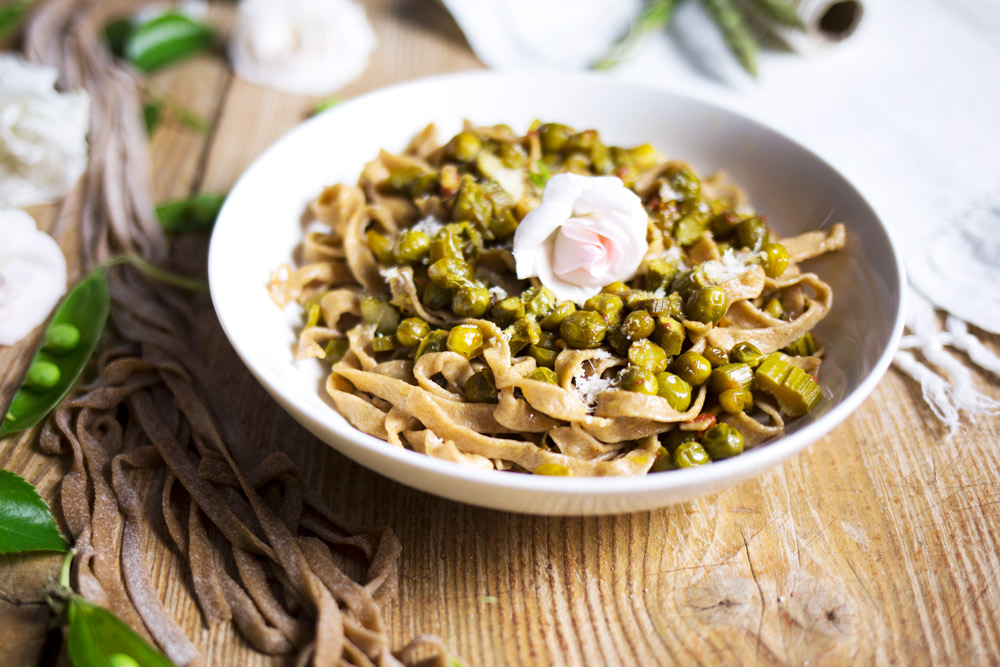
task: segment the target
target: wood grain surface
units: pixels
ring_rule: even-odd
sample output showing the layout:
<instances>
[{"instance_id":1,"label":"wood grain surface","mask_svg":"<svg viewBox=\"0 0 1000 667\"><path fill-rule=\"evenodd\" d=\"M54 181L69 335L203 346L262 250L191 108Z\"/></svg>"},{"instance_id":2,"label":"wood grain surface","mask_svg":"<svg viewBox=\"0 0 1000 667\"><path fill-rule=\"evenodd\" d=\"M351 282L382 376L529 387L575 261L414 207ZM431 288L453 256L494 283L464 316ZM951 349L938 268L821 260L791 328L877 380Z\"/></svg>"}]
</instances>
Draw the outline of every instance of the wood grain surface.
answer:
<instances>
[{"instance_id":1,"label":"wood grain surface","mask_svg":"<svg viewBox=\"0 0 1000 667\"><path fill-rule=\"evenodd\" d=\"M203 353L261 449L285 449L302 468L306 480L334 507L370 523L391 525L403 546L398 599L388 612L395 646L422 632L439 633L465 665L538 664L996 664L1000 657L1000 417L981 419L949 437L923 403L917 386L891 370L857 412L825 438L784 465L756 479L708 498L649 513L600 518L547 518L505 514L449 502L402 486L361 468L312 437L273 402L246 371L221 332L207 299L202 299ZM203 135L170 122L152 136L157 200L199 191L225 191L264 148L307 116L316 100L261 90L233 77L221 57L204 55L157 76L154 83L212 122L213 131ZM427 1L377 0L366 4L381 41L365 75L343 92L347 96L423 75L480 67L453 22L439 5ZM58 555L0 557L0 645L10 666L52 661L42 589L45 575L58 569ZM206 665L284 664L283 660L255 654L229 624L206 629L193 601L187 573L162 540L162 527L154 523L144 543L146 557L164 602L205 655ZM22 474L52 501L67 461L44 456L31 435L0 441L0 466ZM0 350L0 405L6 405L29 359L34 339ZM182 247L193 267L204 265L205 238L187 238ZM977 374L980 390L1000 400L996 378ZM53 224L55 208L32 209L43 228ZM73 230L56 230L71 255ZM998 337L984 337L993 350L1000 349Z\"/></svg>"}]
</instances>

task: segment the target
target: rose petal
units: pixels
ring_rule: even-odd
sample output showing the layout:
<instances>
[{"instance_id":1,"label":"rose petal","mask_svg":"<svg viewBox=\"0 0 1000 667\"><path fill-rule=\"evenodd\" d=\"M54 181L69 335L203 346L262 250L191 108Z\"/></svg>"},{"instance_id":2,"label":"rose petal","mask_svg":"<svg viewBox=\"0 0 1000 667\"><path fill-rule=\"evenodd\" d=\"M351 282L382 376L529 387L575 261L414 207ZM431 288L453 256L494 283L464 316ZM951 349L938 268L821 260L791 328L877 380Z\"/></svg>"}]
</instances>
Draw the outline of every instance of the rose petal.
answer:
<instances>
[{"instance_id":1,"label":"rose petal","mask_svg":"<svg viewBox=\"0 0 1000 667\"><path fill-rule=\"evenodd\" d=\"M558 300L569 300L581 305L589 298L599 293L602 286L574 284L563 280L553 272L551 254L553 245L547 245L542 251L538 253L536 265L538 269L537 276L545 286L552 290Z\"/></svg>"}]
</instances>

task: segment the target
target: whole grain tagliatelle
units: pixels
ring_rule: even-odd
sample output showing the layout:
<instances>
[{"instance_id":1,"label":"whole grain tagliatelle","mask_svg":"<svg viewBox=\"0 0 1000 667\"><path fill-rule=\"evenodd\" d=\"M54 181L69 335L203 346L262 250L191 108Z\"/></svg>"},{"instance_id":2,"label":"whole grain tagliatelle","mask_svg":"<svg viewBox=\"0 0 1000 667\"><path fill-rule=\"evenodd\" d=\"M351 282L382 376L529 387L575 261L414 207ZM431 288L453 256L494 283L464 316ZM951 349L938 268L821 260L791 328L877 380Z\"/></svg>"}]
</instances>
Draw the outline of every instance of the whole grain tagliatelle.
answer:
<instances>
[{"instance_id":1,"label":"whole grain tagliatelle","mask_svg":"<svg viewBox=\"0 0 1000 667\"><path fill-rule=\"evenodd\" d=\"M384 151L363 168L357 185L337 184L327 187L310 206L316 221L303 240L300 267L279 266L268 288L280 307L296 302L304 307L305 322L298 336L297 359L320 358L331 364L326 388L341 413L357 428L397 446L482 469L570 475L634 475L700 465L734 455L782 432L788 419L803 416L822 400L816 377L824 348L811 331L832 307L832 289L814 274L802 271L799 263L845 245L843 225L779 240L738 189L715 177L702 179L685 163L662 158L652 146L607 147L594 130L578 132L564 125L536 122L523 137L504 126L466 128L442 146L432 124L398 156ZM562 173L615 176L640 199L647 216L646 252L633 278L610 284L580 303L560 299L537 278L518 280L511 241L523 219L540 205L548 180ZM585 221L589 212L573 211Z\"/></svg>"}]
</instances>

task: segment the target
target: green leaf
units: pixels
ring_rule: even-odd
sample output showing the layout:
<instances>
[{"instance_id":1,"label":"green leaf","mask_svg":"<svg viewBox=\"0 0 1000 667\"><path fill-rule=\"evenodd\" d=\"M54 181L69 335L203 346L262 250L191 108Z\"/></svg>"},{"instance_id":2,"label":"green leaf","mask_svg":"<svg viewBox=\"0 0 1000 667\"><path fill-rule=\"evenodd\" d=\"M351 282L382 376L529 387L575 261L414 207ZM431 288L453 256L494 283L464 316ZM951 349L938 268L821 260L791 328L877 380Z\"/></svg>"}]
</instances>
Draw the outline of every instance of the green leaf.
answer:
<instances>
[{"instance_id":1,"label":"green leaf","mask_svg":"<svg viewBox=\"0 0 1000 667\"><path fill-rule=\"evenodd\" d=\"M162 109L164 105L162 101L155 100L143 106L143 118L147 136L151 135L160 122Z\"/></svg>"},{"instance_id":2,"label":"green leaf","mask_svg":"<svg viewBox=\"0 0 1000 667\"><path fill-rule=\"evenodd\" d=\"M104 33L105 39L112 54L120 58L125 58L125 46L134 29L130 18L121 18L110 22L105 26Z\"/></svg>"},{"instance_id":3,"label":"green leaf","mask_svg":"<svg viewBox=\"0 0 1000 667\"><path fill-rule=\"evenodd\" d=\"M21 24L31 5L31 0L20 0L0 6L0 39L4 38Z\"/></svg>"},{"instance_id":4,"label":"green leaf","mask_svg":"<svg viewBox=\"0 0 1000 667\"><path fill-rule=\"evenodd\" d=\"M317 115L323 112L339 105L344 101L342 97L336 96L333 96L320 100L313 109L312 115Z\"/></svg>"},{"instance_id":5,"label":"green leaf","mask_svg":"<svg viewBox=\"0 0 1000 667\"><path fill-rule=\"evenodd\" d=\"M67 614L69 629L67 648L74 667L173 667L172 663L161 653L111 612L74 594L68 599Z\"/></svg>"},{"instance_id":6,"label":"green leaf","mask_svg":"<svg viewBox=\"0 0 1000 667\"><path fill-rule=\"evenodd\" d=\"M62 399L74 385L91 357L103 331L110 307L110 296L104 268L98 268L72 290L62 302L49 325L46 336L56 327L70 325L78 330L79 339L72 349L50 349L44 346L37 352L33 363L47 362L59 367L59 379L52 387L40 390L22 386L15 395L0 427L0 437L28 429L42 420Z\"/></svg>"},{"instance_id":7,"label":"green leaf","mask_svg":"<svg viewBox=\"0 0 1000 667\"><path fill-rule=\"evenodd\" d=\"M11 553L36 550L63 551L67 550L67 544L60 535L48 506L30 483L14 473L0 468L0 553Z\"/></svg>"},{"instance_id":8,"label":"green leaf","mask_svg":"<svg viewBox=\"0 0 1000 667\"><path fill-rule=\"evenodd\" d=\"M214 41L215 33L210 27L183 14L175 12L167 12L135 28L127 37L124 48L125 59L144 71L150 71L181 60L210 47Z\"/></svg>"},{"instance_id":9,"label":"green leaf","mask_svg":"<svg viewBox=\"0 0 1000 667\"><path fill-rule=\"evenodd\" d=\"M199 193L188 198L166 202L156 206L156 212L162 228L168 232L176 232L199 231L211 229L226 198L225 194Z\"/></svg>"},{"instance_id":10,"label":"green leaf","mask_svg":"<svg viewBox=\"0 0 1000 667\"><path fill-rule=\"evenodd\" d=\"M530 173L529 178L538 188L543 189L551 176L551 174L546 164L542 160L538 160L536 164L538 171L537 173Z\"/></svg>"}]
</instances>

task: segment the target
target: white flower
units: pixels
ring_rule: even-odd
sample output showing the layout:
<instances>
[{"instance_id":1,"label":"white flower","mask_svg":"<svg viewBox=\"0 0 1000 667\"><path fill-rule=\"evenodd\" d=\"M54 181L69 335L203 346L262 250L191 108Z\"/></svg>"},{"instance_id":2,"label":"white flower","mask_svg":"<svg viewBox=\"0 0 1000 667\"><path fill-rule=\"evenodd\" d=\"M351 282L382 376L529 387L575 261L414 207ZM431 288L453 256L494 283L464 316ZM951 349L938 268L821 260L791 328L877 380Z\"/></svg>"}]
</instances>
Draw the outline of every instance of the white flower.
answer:
<instances>
[{"instance_id":1,"label":"white flower","mask_svg":"<svg viewBox=\"0 0 1000 667\"><path fill-rule=\"evenodd\" d=\"M85 91L58 92L53 88L58 74L54 68L29 63L11 54L0 54L0 206L27 206L54 202L62 197L72 188L86 167L87 145L86 140L89 118L89 97Z\"/></svg>"},{"instance_id":2,"label":"white flower","mask_svg":"<svg viewBox=\"0 0 1000 667\"><path fill-rule=\"evenodd\" d=\"M11 345L27 335L46 319L66 290L67 271L65 259L57 243L47 234L38 230L32 217L18 209L0 209L0 318L0 345Z\"/></svg>"},{"instance_id":3,"label":"white flower","mask_svg":"<svg viewBox=\"0 0 1000 667\"><path fill-rule=\"evenodd\" d=\"M632 279L648 248L646 237L648 216L638 196L626 187L621 180L614 176L588 177L572 174L558 174L549 180L543 193L541 204L523 219L514 235L513 250L518 278L523 279L536 276L562 300L571 300L581 304L609 283Z\"/></svg>"},{"instance_id":4,"label":"white flower","mask_svg":"<svg viewBox=\"0 0 1000 667\"><path fill-rule=\"evenodd\" d=\"M237 75L257 85L297 94L323 95L334 91L361 75L377 42L376 36L362 8L349 0L244 0L240 3L238 19L229 43L229 55Z\"/></svg>"}]
</instances>

